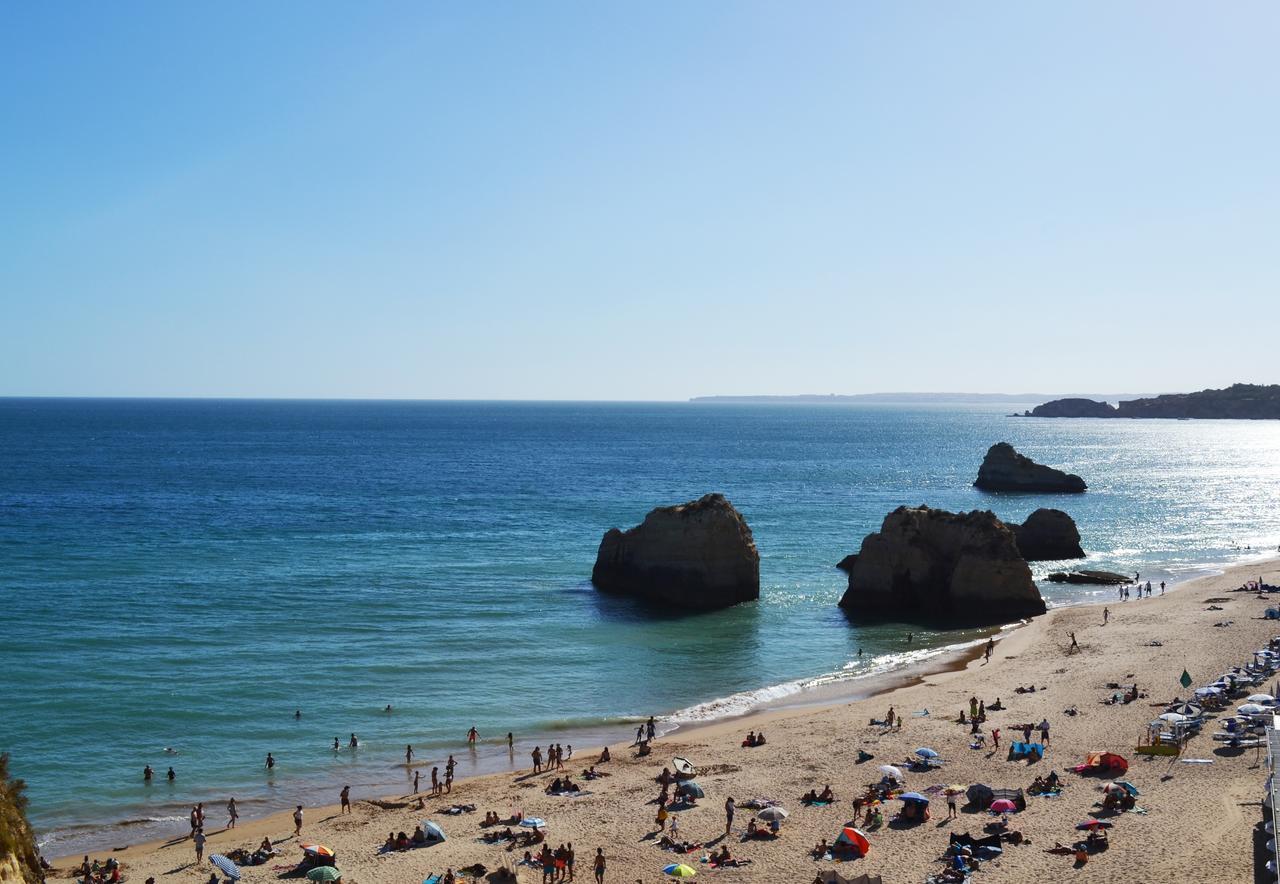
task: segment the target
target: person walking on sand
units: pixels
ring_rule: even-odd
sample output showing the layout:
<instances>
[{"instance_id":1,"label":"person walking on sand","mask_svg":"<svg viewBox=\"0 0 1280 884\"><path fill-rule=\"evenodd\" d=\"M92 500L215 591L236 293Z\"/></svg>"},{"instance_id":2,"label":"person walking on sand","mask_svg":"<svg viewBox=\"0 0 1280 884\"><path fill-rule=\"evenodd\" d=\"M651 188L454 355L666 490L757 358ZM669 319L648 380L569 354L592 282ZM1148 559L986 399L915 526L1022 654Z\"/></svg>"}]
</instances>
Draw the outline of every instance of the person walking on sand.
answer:
<instances>
[{"instance_id":1,"label":"person walking on sand","mask_svg":"<svg viewBox=\"0 0 1280 884\"><path fill-rule=\"evenodd\" d=\"M299 836L301 835L304 816L302 805L297 805L293 814L293 819L295 827L295 836Z\"/></svg>"},{"instance_id":2,"label":"person walking on sand","mask_svg":"<svg viewBox=\"0 0 1280 884\"><path fill-rule=\"evenodd\" d=\"M419 793L420 777L421 770L415 770L414 774L413 783L413 794Z\"/></svg>"},{"instance_id":3,"label":"person walking on sand","mask_svg":"<svg viewBox=\"0 0 1280 884\"><path fill-rule=\"evenodd\" d=\"M994 649L994 638L990 636L985 648L984 659L984 665L989 661Z\"/></svg>"},{"instance_id":4,"label":"person walking on sand","mask_svg":"<svg viewBox=\"0 0 1280 884\"><path fill-rule=\"evenodd\" d=\"M235 798L231 797L228 801L227 808L228 816L228 820L226 828L231 829L235 829L238 818L238 810Z\"/></svg>"},{"instance_id":5,"label":"person walking on sand","mask_svg":"<svg viewBox=\"0 0 1280 884\"><path fill-rule=\"evenodd\" d=\"M1104 606L1103 617L1104 615L1104 626L1109 622L1109 608Z\"/></svg>"},{"instance_id":6,"label":"person walking on sand","mask_svg":"<svg viewBox=\"0 0 1280 884\"><path fill-rule=\"evenodd\" d=\"M654 716L650 716L646 724L646 732L648 740L654 740L656 736L656 724Z\"/></svg>"},{"instance_id":7,"label":"person walking on sand","mask_svg":"<svg viewBox=\"0 0 1280 884\"><path fill-rule=\"evenodd\" d=\"M473 747L477 741L479 736L477 728L473 725L467 732L467 743Z\"/></svg>"},{"instance_id":8,"label":"person walking on sand","mask_svg":"<svg viewBox=\"0 0 1280 884\"><path fill-rule=\"evenodd\" d=\"M948 811L947 820L958 818L958 814L956 802L956 794L952 791L947 791L946 796Z\"/></svg>"},{"instance_id":9,"label":"person walking on sand","mask_svg":"<svg viewBox=\"0 0 1280 884\"><path fill-rule=\"evenodd\" d=\"M999 748L1000 728L994 728L991 732L993 745L993 749L998 750Z\"/></svg>"},{"instance_id":10,"label":"person walking on sand","mask_svg":"<svg viewBox=\"0 0 1280 884\"><path fill-rule=\"evenodd\" d=\"M1075 632L1070 632L1069 635L1071 642L1069 649L1069 653L1075 651L1080 650L1077 640Z\"/></svg>"},{"instance_id":11,"label":"person walking on sand","mask_svg":"<svg viewBox=\"0 0 1280 884\"><path fill-rule=\"evenodd\" d=\"M1165 581L1162 580L1160 583L1161 596L1165 595L1165 588L1166 586Z\"/></svg>"},{"instance_id":12,"label":"person walking on sand","mask_svg":"<svg viewBox=\"0 0 1280 884\"><path fill-rule=\"evenodd\" d=\"M345 784L340 793L340 814L346 814L352 812L350 801L350 786Z\"/></svg>"},{"instance_id":13,"label":"person walking on sand","mask_svg":"<svg viewBox=\"0 0 1280 884\"><path fill-rule=\"evenodd\" d=\"M196 865L200 864L203 860L204 846L206 842L206 837L203 832L203 830L198 828L192 835L196 856Z\"/></svg>"},{"instance_id":14,"label":"person walking on sand","mask_svg":"<svg viewBox=\"0 0 1280 884\"><path fill-rule=\"evenodd\" d=\"M637 731L633 745L641 745L644 741L644 726L642 725L637 728Z\"/></svg>"},{"instance_id":15,"label":"person walking on sand","mask_svg":"<svg viewBox=\"0 0 1280 884\"><path fill-rule=\"evenodd\" d=\"M730 836L734 817L736 810L736 804L733 797L731 796L726 799L724 807L726 820L725 838Z\"/></svg>"},{"instance_id":16,"label":"person walking on sand","mask_svg":"<svg viewBox=\"0 0 1280 884\"><path fill-rule=\"evenodd\" d=\"M602 848L598 848L593 863L593 867L596 884L603 884L606 870L606 860Z\"/></svg>"},{"instance_id":17,"label":"person walking on sand","mask_svg":"<svg viewBox=\"0 0 1280 884\"><path fill-rule=\"evenodd\" d=\"M1046 718L1039 723L1038 727L1040 734L1040 742L1045 746L1049 745L1049 741L1050 725Z\"/></svg>"}]
</instances>

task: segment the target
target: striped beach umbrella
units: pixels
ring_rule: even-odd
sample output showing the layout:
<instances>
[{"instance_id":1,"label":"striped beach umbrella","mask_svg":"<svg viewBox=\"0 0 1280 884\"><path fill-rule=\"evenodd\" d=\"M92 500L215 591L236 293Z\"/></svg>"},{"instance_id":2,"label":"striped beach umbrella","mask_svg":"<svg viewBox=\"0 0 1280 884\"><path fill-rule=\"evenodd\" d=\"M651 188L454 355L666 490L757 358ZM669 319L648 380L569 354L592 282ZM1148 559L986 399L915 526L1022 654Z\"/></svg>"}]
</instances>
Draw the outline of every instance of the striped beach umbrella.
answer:
<instances>
[{"instance_id":1,"label":"striped beach umbrella","mask_svg":"<svg viewBox=\"0 0 1280 884\"><path fill-rule=\"evenodd\" d=\"M223 872L226 877L234 881L238 881L241 877L241 873L239 868L234 862L224 855L220 854L214 854L209 857L210 864Z\"/></svg>"},{"instance_id":2,"label":"striped beach umbrella","mask_svg":"<svg viewBox=\"0 0 1280 884\"><path fill-rule=\"evenodd\" d=\"M683 878L694 877L697 873L695 869L683 863L678 863L669 865L663 868L663 873L672 877Z\"/></svg>"}]
</instances>

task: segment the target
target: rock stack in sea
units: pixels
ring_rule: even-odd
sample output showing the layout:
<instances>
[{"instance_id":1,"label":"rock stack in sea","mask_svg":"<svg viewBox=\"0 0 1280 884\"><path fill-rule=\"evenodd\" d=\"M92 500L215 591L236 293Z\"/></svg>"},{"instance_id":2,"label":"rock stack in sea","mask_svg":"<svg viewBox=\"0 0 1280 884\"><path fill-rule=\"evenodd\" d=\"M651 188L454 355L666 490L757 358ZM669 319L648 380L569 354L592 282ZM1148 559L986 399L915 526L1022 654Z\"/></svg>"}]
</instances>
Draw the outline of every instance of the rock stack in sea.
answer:
<instances>
[{"instance_id":1,"label":"rock stack in sea","mask_svg":"<svg viewBox=\"0 0 1280 884\"><path fill-rule=\"evenodd\" d=\"M709 494L693 502L651 510L640 525L624 531L612 527L601 540L592 576L592 583L602 591L629 595L684 610L712 610L759 598L759 554L745 519L722 494Z\"/></svg>"},{"instance_id":2,"label":"rock stack in sea","mask_svg":"<svg viewBox=\"0 0 1280 884\"><path fill-rule=\"evenodd\" d=\"M936 509L903 506L886 515L880 530L865 537L858 553L843 560L839 566L848 573L848 587L839 604L854 618L893 619L952 627L968 627L1003 623L1045 613L1046 607L1019 550L1012 530L988 510L959 514Z\"/></svg>"},{"instance_id":3,"label":"rock stack in sea","mask_svg":"<svg viewBox=\"0 0 1280 884\"><path fill-rule=\"evenodd\" d=\"M1056 493L1082 493L1088 486L1080 476L1037 463L1016 451L1010 443L1000 442L991 446L980 467L974 486L986 491L1002 491Z\"/></svg>"},{"instance_id":4,"label":"rock stack in sea","mask_svg":"<svg viewBox=\"0 0 1280 884\"><path fill-rule=\"evenodd\" d=\"M1015 536L1019 552L1026 561L1039 561L1083 558L1085 554L1081 546L1080 534L1074 521L1070 515L1060 510L1041 507L1035 511L1020 525L1010 524Z\"/></svg>"}]
</instances>

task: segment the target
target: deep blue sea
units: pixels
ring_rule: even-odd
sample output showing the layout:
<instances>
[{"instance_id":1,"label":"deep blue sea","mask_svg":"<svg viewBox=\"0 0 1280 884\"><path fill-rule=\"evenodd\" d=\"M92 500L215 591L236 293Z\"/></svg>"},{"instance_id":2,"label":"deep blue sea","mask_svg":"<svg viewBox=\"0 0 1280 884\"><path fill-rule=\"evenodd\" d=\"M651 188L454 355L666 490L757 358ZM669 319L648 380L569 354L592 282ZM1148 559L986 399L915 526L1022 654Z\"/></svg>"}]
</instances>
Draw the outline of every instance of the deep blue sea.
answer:
<instances>
[{"instance_id":1,"label":"deep blue sea","mask_svg":"<svg viewBox=\"0 0 1280 884\"><path fill-rule=\"evenodd\" d=\"M247 815L335 795L348 782L358 798L404 787L403 747L411 742L425 763L456 753L461 774L510 765L504 734L516 733L515 764L549 736L584 747L629 736L636 718L660 714L666 726L744 711L755 704L894 665L977 634L917 633L914 654L903 654L903 626L853 626L836 606L846 580L833 566L897 505L925 503L955 510L987 508L1016 521L1043 504L1066 508L1080 525L1090 564L1172 581L1276 547L1280 532L1280 422L1031 420L1005 417L1013 406L625 404L0 399L0 596L5 628L0 654L0 747L29 786L32 816L51 855L132 842L181 829L190 803L237 797ZM761 553L762 599L718 613L677 618L597 594L588 581L600 537L609 526L633 526L653 506L687 501L710 491L725 492L748 520ZM1083 496L988 495L970 487L986 448L997 440L1086 477L1091 489ZM1042 585L1053 605L1088 599L1080 590ZM463 735L474 722L483 737L476 753L467 753ZM354 731L362 741L357 752L331 750ZM156 783L141 782L146 763L157 769ZM272 773L262 767L268 750L279 762Z\"/></svg>"}]
</instances>

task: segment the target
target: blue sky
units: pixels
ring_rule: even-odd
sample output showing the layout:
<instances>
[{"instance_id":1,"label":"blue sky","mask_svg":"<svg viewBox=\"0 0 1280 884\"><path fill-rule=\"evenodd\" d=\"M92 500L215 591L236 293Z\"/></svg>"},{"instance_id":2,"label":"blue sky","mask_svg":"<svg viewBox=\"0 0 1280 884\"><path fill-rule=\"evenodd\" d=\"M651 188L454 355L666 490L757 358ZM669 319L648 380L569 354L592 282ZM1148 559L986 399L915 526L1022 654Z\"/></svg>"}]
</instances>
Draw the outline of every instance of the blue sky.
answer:
<instances>
[{"instance_id":1,"label":"blue sky","mask_svg":"<svg viewBox=\"0 0 1280 884\"><path fill-rule=\"evenodd\" d=\"M1241 381L1274 382L1280 242L1280 5L1261 3L321 3L67 3L4 4L0 17L0 394L665 399L704 394L899 391L1189 390Z\"/></svg>"}]
</instances>

